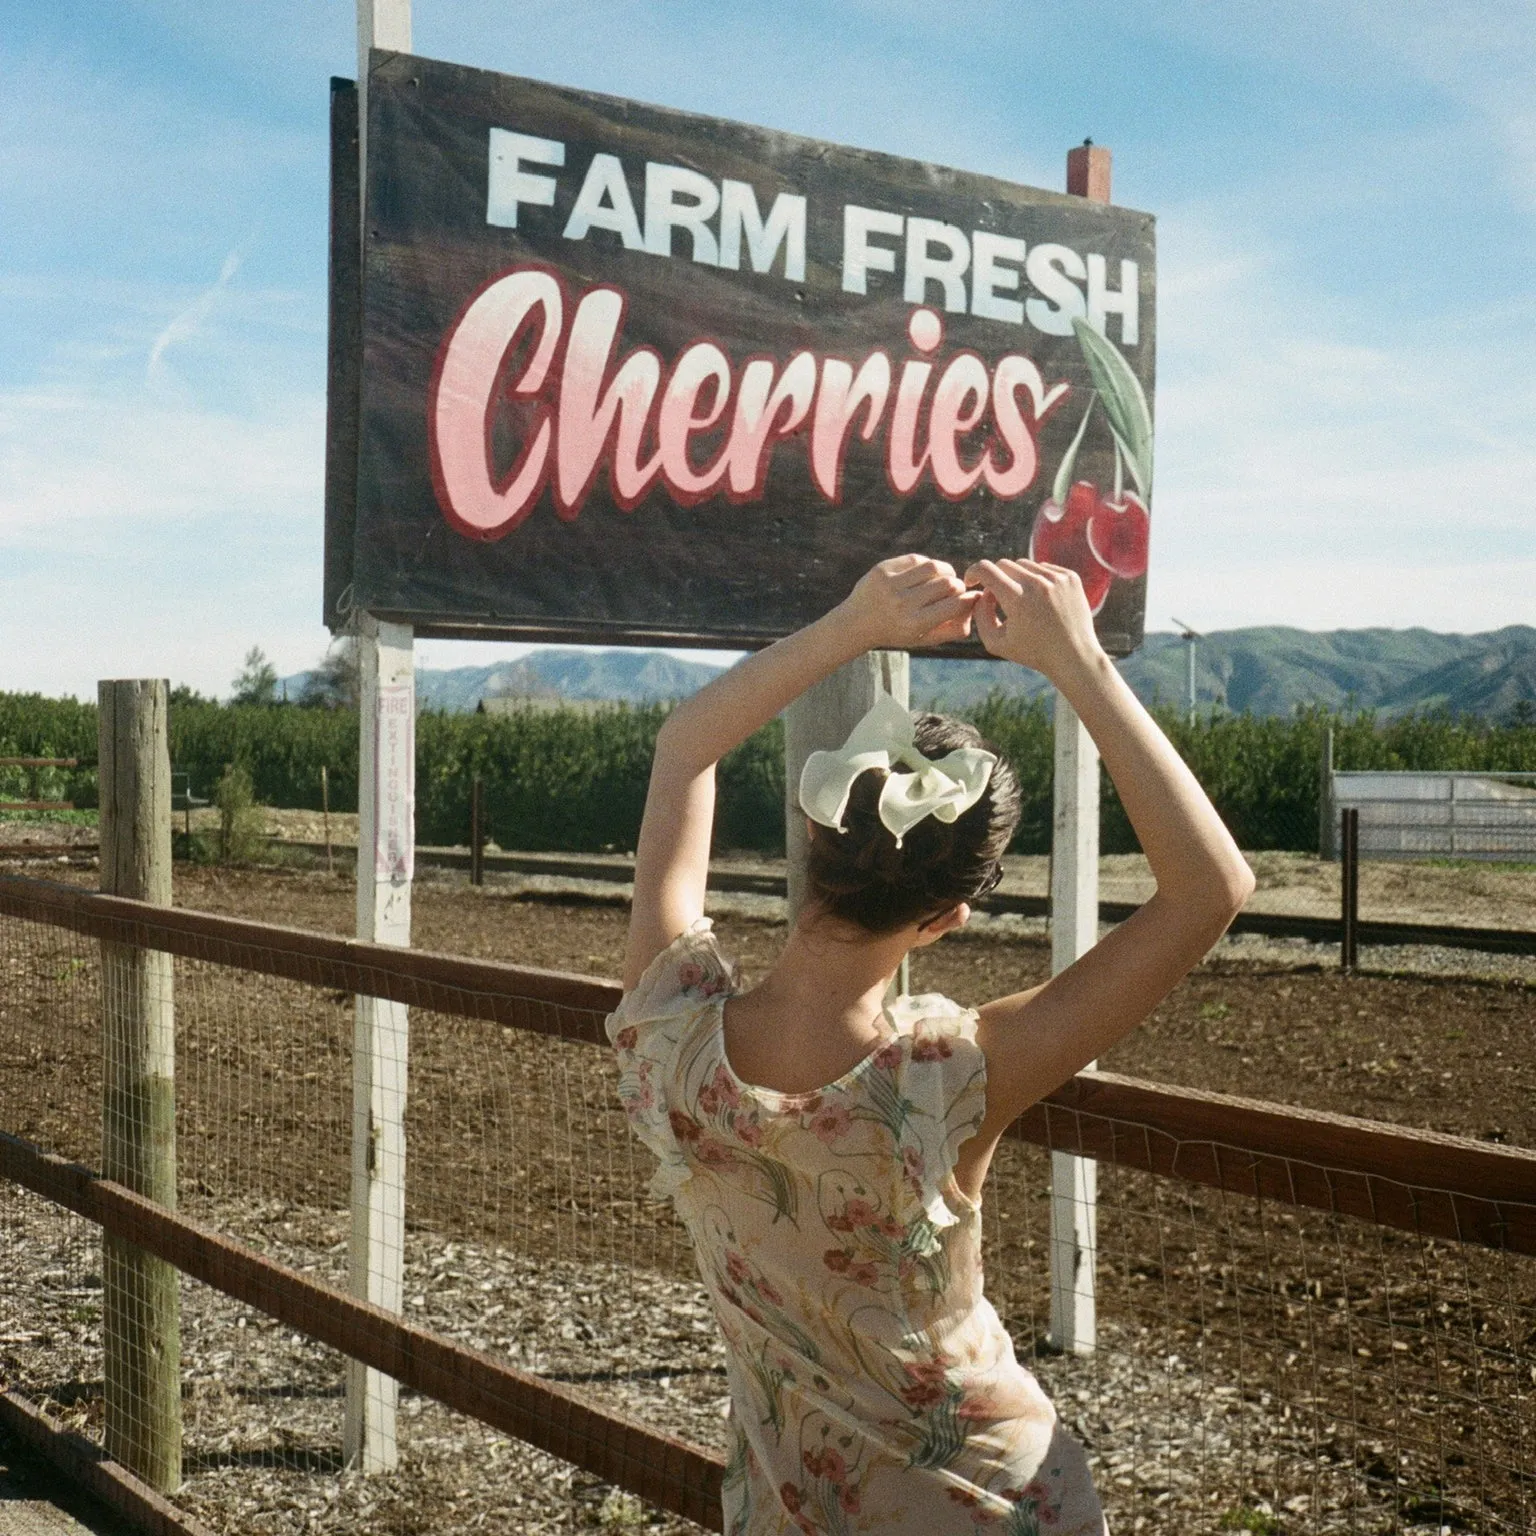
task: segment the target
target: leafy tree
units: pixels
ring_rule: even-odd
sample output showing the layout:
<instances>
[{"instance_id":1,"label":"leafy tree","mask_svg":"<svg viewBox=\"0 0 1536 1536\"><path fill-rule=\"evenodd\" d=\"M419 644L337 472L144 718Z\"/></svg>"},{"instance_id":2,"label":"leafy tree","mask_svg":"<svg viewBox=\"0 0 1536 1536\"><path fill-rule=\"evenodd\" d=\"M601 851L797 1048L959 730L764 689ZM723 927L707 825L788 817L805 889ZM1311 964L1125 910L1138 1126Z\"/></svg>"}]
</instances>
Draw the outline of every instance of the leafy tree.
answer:
<instances>
[{"instance_id":1,"label":"leafy tree","mask_svg":"<svg viewBox=\"0 0 1536 1536\"><path fill-rule=\"evenodd\" d=\"M264 817L254 802L251 775L242 765L232 764L227 766L216 788L214 798L220 814L219 857L221 863L248 863L258 858L264 847Z\"/></svg>"},{"instance_id":2,"label":"leafy tree","mask_svg":"<svg viewBox=\"0 0 1536 1536\"><path fill-rule=\"evenodd\" d=\"M239 705L269 705L275 703L278 679L276 670L259 646L253 646L246 655L243 669L232 682L232 703Z\"/></svg>"}]
</instances>

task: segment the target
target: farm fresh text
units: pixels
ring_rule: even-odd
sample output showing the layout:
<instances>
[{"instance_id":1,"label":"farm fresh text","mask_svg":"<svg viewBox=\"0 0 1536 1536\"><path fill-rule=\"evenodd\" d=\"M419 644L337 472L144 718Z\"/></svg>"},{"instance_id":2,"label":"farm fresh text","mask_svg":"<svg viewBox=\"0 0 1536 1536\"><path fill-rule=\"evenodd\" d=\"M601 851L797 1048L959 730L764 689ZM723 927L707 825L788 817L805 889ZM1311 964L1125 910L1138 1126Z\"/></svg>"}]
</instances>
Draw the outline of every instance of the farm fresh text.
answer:
<instances>
[{"instance_id":1,"label":"farm fresh text","mask_svg":"<svg viewBox=\"0 0 1536 1536\"><path fill-rule=\"evenodd\" d=\"M442 340L428 407L432 478L444 516L465 536L494 541L520 525L548 487L559 518L574 520L605 467L608 497L627 512L659 485L682 506L721 494L737 504L762 498L777 443L804 434L812 485L826 503L840 503L846 454L853 435L878 446L888 488L903 498L928 481L946 501L960 501L980 487L1001 500L1021 496L1037 476L1037 429L1070 390L1065 380L1047 384L1035 362L1012 351L990 363L970 349L933 361L945 333L939 310L1070 336L1075 319L1103 333L1114 319L1122 347L1139 344L1138 263L1121 259L1118 289L1108 286L1106 257L1049 241L1027 248L1023 239L847 202L842 210L841 289L865 296L871 273L893 273L909 306L905 359L878 345L854 359L799 349L783 361L757 354L738 366L712 335L695 336L667 359L649 345L622 352L628 293L610 282L574 291L569 277L544 262L525 262L491 280L472 298ZM676 244L695 264L805 280L808 198L780 191L766 213L750 183L646 161L639 208L618 155L595 153L558 228L572 242L604 230L627 250L671 260ZM530 208L554 208L567 149L560 140L491 128L485 222L516 230ZM520 406L510 467L492 451L492 419L504 402Z\"/></svg>"},{"instance_id":2,"label":"farm fresh text","mask_svg":"<svg viewBox=\"0 0 1536 1536\"><path fill-rule=\"evenodd\" d=\"M842 209L841 287L847 293L866 295L870 272L901 273L903 299L910 304L940 303L945 310L1033 328L1046 335L1071 336L1074 316L1105 333L1109 317L1116 317L1122 346L1139 344L1139 270L1132 259L1119 261L1118 286L1111 287L1106 256L1047 241L1027 250L1024 240L982 229L966 231L946 222L848 203ZM596 229L617 235L625 249L671 258L677 231L685 234L687 258L701 265L740 271L744 255L758 274L778 269L787 282L805 280L807 198L779 192L765 218L752 185L728 178L716 180L687 167L647 161L644 168L643 210L637 210L620 157L610 153L593 154L562 232L567 240L584 240ZM559 181L547 170L566 166L565 143L493 127L490 131L486 221L492 225L516 229L521 206L554 207ZM1035 295L1020 298L1026 282Z\"/></svg>"}]
</instances>

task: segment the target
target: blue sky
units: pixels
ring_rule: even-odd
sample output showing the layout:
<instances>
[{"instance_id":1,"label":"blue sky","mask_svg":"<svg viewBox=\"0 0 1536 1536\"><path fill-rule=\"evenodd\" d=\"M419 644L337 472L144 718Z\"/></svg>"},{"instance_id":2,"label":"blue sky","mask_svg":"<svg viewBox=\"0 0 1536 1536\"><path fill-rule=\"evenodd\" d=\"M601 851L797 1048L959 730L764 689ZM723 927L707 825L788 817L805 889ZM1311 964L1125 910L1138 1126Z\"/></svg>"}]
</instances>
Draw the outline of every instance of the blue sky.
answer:
<instances>
[{"instance_id":1,"label":"blue sky","mask_svg":"<svg viewBox=\"0 0 1536 1536\"><path fill-rule=\"evenodd\" d=\"M1065 149L1089 134L1115 151L1115 200L1159 214L1159 474L1147 622L1163 629L1176 614L1204 629L1263 623L1482 630L1536 616L1536 7L1511 0L1243 0L935 5L928 0L703 4L672 0L415 0L415 51L1060 187ZM0 38L0 322L0 687L87 694L98 676L167 675L222 694L253 643L289 673L312 663L326 644L318 618L324 421L327 77L356 74L354 12L349 0L259 0L231 7L163 0L13 7ZM488 659L490 648L423 643L427 666Z\"/></svg>"}]
</instances>

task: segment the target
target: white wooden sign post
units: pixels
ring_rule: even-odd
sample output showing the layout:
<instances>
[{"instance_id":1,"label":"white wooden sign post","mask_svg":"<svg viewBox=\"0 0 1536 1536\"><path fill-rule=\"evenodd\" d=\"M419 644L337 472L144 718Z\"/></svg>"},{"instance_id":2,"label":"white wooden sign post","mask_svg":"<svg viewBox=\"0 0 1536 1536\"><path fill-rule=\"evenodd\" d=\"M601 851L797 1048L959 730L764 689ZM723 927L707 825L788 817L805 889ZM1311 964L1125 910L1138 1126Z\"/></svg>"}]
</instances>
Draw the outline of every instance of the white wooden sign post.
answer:
<instances>
[{"instance_id":1,"label":"white wooden sign post","mask_svg":"<svg viewBox=\"0 0 1536 1536\"><path fill-rule=\"evenodd\" d=\"M360 676L359 835L357 866L357 936L365 941L409 945L414 838L414 667L412 627L378 621L364 612L358 616L358 657ZM397 1312L402 1305L405 1222L405 1114L408 1058L408 1010L402 1003L360 996L356 1000L353 1059L353 1118L349 1284L353 1295ZM369 1474L391 1470L397 1463L397 1382L355 1362L348 1362L343 1453L348 1464ZM366 158L368 52L375 46L407 52L411 49L410 0L358 0L359 154Z\"/></svg>"},{"instance_id":2,"label":"white wooden sign post","mask_svg":"<svg viewBox=\"0 0 1536 1536\"><path fill-rule=\"evenodd\" d=\"M1058 693L1055 700L1054 803L1051 873L1051 966L1053 975L1067 968L1096 942L1098 921L1099 757L1091 738L1068 702ZM1091 1353L1095 1343L1096 1161L1054 1151L1051 1155L1050 1338L1054 1346L1071 1353Z\"/></svg>"},{"instance_id":3,"label":"white wooden sign post","mask_svg":"<svg viewBox=\"0 0 1536 1536\"><path fill-rule=\"evenodd\" d=\"M1054 707L1054 799L1051 874L1051 924L1052 974L1063 971L1098 941L1099 759L1096 747L1070 704L1058 692ZM1096 1342L1095 1270L1097 1166L1092 1159L1052 1152L1050 1260L1051 1292L1049 1335L1053 1345L1067 1353L1092 1353ZM1067 174L1068 192L1097 202L1110 202L1110 151L1087 144L1068 153Z\"/></svg>"}]
</instances>

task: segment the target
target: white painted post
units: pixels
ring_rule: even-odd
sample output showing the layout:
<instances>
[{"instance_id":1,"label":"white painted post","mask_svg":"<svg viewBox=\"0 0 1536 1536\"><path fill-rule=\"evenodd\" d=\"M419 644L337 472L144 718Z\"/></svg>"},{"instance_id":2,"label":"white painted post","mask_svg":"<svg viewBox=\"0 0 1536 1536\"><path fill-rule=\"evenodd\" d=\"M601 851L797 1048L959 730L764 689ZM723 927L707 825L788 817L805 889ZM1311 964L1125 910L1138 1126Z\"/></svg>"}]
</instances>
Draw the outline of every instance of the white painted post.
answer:
<instances>
[{"instance_id":1,"label":"white painted post","mask_svg":"<svg viewBox=\"0 0 1536 1536\"><path fill-rule=\"evenodd\" d=\"M414 847L414 668L412 628L360 614L358 636L360 738L356 932L359 939L408 946ZM353 1118L349 1286L354 1295L399 1312L403 1298L405 1171L404 1117L408 1058L408 1014L404 1004L359 996L356 1001L353 1058ZM387 1472L397 1466L397 1382L354 1361L348 1361L343 1450L347 1464L367 1473ZM368 54L372 47L411 51L411 0L357 0L361 240L367 217Z\"/></svg>"},{"instance_id":2,"label":"white painted post","mask_svg":"<svg viewBox=\"0 0 1536 1536\"><path fill-rule=\"evenodd\" d=\"M905 707L909 701L910 657L903 651L872 651L854 659L806 691L784 711L786 845L788 868L788 924L792 926L804 901L806 888L805 868L809 842L805 814L798 801L799 780L805 761L813 751L840 748L853 728L874 703L878 693L888 693ZM906 991L905 967L899 980L901 990Z\"/></svg>"},{"instance_id":3,"label":"white painted post","mask_svg":"<svg viewBox=\"0 0 1536 1536\"><path fill-rule=\"evenodd\" d=\"M1060 973L1096 943L1098 935L1099 756L1089 734L1059 691L1054 706L1054 805L1051 880L1052 974ZM1050 1340L1055 1347L1069 1353L1090 1354L1096 1345L1095 1269L1097 1168L1094 1160L1052 1152ZM1110 199L1111 160L1108 149L1087 143L1067 154L1068 193L1106 204Z\"/></svg>"},{"instance_id":4,"label":"white painted post","mask_svg":"<svg viewBox=\"0 0 1536 1536\"><path fill-rule=\"evenodd\" d=\"M1090 736L1068 703L1058 692L1055 701L1054 804L1051 874L1051 938L1053 975L1065 969L1098 940L1099 756ZM1071 1155L1052 1152L1050 1341L1067 1353L1090 1353L1095 1344L1096 1161Z\"/></svg>"},{"instance_id":5,"label":"white painted post","mask_svg":"<svg viewBox=\"0 0 1536 1536\"><path fill-rule=\"evenodd\" d=\"M363 940L405 946L409 944L414 833L414 691L412 633L410 626L382 623L363 613L358 638L361 691L356 935ZM405 1221L405 1114L409 1040L407 1007L403 1003L361 996L356 999L353 1056L353 1119L349 1283L352 1294L395 1312L402 1306ZM396 1464L397 1382L352 1360L348 1365L344 1446L346 1463L369 1473L391 1470Z\"/></svg>"}]
</instances>

